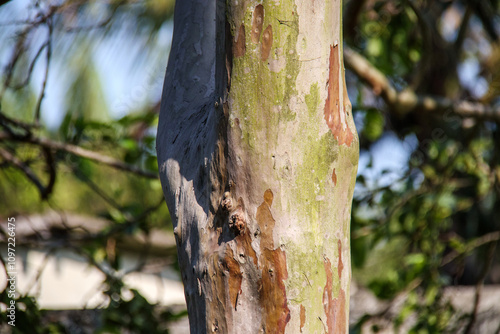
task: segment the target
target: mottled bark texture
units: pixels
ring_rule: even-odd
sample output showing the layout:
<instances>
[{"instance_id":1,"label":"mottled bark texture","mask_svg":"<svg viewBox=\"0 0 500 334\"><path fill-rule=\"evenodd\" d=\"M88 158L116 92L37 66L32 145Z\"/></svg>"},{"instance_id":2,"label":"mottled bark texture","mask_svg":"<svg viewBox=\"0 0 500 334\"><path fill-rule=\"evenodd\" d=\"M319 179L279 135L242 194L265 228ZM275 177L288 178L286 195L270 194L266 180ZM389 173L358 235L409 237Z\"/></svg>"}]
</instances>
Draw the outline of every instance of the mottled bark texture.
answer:
<instances>
[{"instance_id":1,"label":"mottled bark texture","mask_svg":"<svg viewBox=\"0 0 500 334\"><path fill-rule=\"evenodd\" d=\"M162 185L174 226L192 333L347 333L350 274L349 227L351 204L358 159L358 140L344 83L341 35L341 0L226 1L184 0L176 2L174 34L164 87L157 141L158 160Z\"/></svg>"}]
</instances>

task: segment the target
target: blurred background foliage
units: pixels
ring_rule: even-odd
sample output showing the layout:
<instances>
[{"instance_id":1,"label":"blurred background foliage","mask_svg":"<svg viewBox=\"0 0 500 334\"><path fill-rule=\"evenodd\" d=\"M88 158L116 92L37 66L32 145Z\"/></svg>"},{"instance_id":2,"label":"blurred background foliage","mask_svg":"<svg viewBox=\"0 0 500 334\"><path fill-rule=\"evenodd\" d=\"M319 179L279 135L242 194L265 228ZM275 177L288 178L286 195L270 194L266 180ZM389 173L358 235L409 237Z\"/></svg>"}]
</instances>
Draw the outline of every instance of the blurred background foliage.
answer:
<instances>
[{"instance_id":1,"label":"blurred background foliage","mask_svg":"<svg viewBox=\"0 0 500 334\"><path fill-rule=\"evenodd\" d=\"M396 327L413 314L417 316L409 330L414 333L472 332L482 285L500 283L500 253L496 246L500 237L500 109L498 104L499 72L498 64L499 2L495 0L397 1L347 0L344 12L347 78L362 150L352 217L352 245L353 277L360 284L368 287L380 298L392 301L402 295L406 296L401 312L393 320ZM464 321L459 321L443 295L444 287L454 285L472 285L476 287L475 305ZM353 56L362 56L361 62L382 75L386 82L359 68L360 61ZM417 98L415 104L405 104L405 98L411 95ZM465 114L461 107L468 104L470 113ZM360 322L369 321L371 317L363 317Z\"/></svg>"},{"instance_id":2,"label":"blurred background foliage","mask_svg":"<svg viewBox=\"0 0 500 334\"><path fill-rule=\"evenodd\" d=\"M414 333L432 333L472 331L477 309L460 321L443 295L444 287L456 285L474 285L478 301L483 284L500 284L499 250L496 246L500 237L500 112L498 94L500 90L499 0L344 0L344 36L347 85L360 138L361 156L352 216L352 248L353 278L357 285L368 288L379 298L391 301L405 295L404 306L389 320L397 327L416 314L410 329ZM114 265L119 254L108 255L106 245L109 238L149 231L154 228L172 229L157 174L155 141L162 82L170 45L174 0L46 1L19 0L0 2L1 79L0 88L0 216L3 222L10 216L40 213L50 210L98 216L114 223L84 250L92 265ZM135 290L128 290L129 298L124 297L125 287L119 276L107 271L106 284L110 302L105 310L99 330L103 332L166 332L165 324L178 315L162 313ZM29 296L20 296L18 302L25 305L22 312L23 322L41 333L65 333L64 325L42 322L43 313ZM351 327L354 333L381 314L367 314ZM409 94L427 102L403 103ZM459 102L468 101L469 113L462 112ZM361 72L357 56L370 70ZM1 303L7 302L5 290L0 296ZM391 88L399 99L391 99ZM135 314L134 319L120 315ZM381 73L382 81L372 73Z\"/></svg>"},{"instance_id":3,"label":"blurred background foliage","mask_svg":"<svg viewBox=\"0 0 500 334\"><path fill-rule=\"evenodd\" d=\"M141 232L147 234L154 228L172 230L158 177L155 148L155 138L162 82L168 57L174 2L170 0L124 1L25 1L2 2L0 9L0 57L2 69L0 91L0 215L4 223L8 217L53 211L101 217L113 223L79 249L89 262L105 272L104 293L109 299L95 331L110 333L166 333L167 323L179 316L145 299L138 291L125 286L117 267L119 253L110 254L109 241ZM44 321L45 314L30 296L18 296L17 326L13 330L18 333L60 333L73 332L61 323ZM8 304L7 292L0 293L2 303ZM7 320L3 314L0 323ZM18 240L18 247L24 243Z\"/></svg>"}]
</instances>

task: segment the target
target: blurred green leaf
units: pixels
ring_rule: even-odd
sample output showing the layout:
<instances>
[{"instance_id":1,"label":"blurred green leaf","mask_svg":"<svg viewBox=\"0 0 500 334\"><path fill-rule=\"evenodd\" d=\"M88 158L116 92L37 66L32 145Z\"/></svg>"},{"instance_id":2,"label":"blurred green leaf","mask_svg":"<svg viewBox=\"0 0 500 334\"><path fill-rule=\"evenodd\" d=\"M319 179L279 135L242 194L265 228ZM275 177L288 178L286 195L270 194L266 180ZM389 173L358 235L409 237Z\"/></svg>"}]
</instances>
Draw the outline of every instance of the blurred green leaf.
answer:
<instances>
[{"instance_id":1,"label":"blurred green leaf","mask_svg":"<svg viewBox=\"0 0 500 334\"><path fill-rule=\"evenodd\" d=\"M383 133L384 129L384 118L379 111L373 109L369 109L366 113L364 121L363 134L369 141L374 141L380 138Z\"/></svg>"}]
</instances>

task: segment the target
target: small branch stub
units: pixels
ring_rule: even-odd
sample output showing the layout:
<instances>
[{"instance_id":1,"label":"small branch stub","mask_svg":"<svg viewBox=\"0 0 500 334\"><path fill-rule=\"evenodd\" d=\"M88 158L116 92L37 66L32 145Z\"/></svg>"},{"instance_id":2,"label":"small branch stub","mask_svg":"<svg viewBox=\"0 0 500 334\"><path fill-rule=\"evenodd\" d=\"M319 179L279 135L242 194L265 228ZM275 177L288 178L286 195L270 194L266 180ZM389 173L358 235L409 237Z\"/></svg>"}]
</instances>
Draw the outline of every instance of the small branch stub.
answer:
<instances>
[{"instance_id":1,"label":"small branch stub","mask_svg":"<svg viewBox=\"0 0 500 334\"><path fill-rule=\"evenodd\" d=\"M232 201L231 197L230 192L225 192L223 198L221 202L222 209L227 212L231 211L233 207Z\"/></svg>"},{"instance_id":2,"label":"small branch stub","mask_svg":"<svg viewBox=\"0 0 500 334\"><path fill-rule=\"evenodd\" d=\"M245 230L246 226L246 223L243 211L239 206L231 215L230 219L229 220L229 227L237 234L243 234Z\"/></svg>"}]
</instances>

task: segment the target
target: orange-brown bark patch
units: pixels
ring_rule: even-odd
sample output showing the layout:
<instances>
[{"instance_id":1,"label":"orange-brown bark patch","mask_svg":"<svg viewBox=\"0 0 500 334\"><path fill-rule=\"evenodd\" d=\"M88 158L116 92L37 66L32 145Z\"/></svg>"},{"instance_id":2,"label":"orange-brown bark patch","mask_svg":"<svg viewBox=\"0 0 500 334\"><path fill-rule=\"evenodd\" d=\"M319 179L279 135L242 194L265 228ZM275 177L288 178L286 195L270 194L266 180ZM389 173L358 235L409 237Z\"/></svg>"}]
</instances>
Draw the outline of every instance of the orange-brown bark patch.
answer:
<instances>
[{"instance_id":1,"label":"orange-brown bark patch","mask_svg":"<svg viewBox=\"0 0 500 334\"><path fill-rule=\"evenodd\" d=\"M261 54L261 59L262 61L266 61L268 59L271 49L273 41L273 36L272 27L273 26L269 25L268 26L264 31L262 35Z\"/></svg>"},{"instance_id":2,"label":"orange-brown bark patch","mask_svg":"<svg viewBox=\"0 0 500 334\"><path fill-rule=\"evenodd\" d=\"M301 303L300 308L300 331L302 334L302 330L305 324L306 316L305 308Z\"/></svg>"},{"instance_id":3,"label":"orange-brown bark patch","mask_svg":"<svg viewBox=\"0 0 500 334\"><path fill-rule=\"evenodd\" d=\"M334 299L335 315L336 322L335 325L335 332L333 333L346 333L347 331L346 326L346 320L347 322L345 309L346 307L346 302L345 291L342 289L340 289L338 297Z\"/></svg>"},{"instance_id":4,"label":"orange-brown bark patch","mask_svg":"<svg viewBox=\"0 0 500 334\"><path fill-rule=\"evenodd\" d=\"M327 324L328 334L346 334L346 312L345 307L346 299L344 290L340 289L339 294L337 298L333 298L333 273L330 260L327 257L324 264L327 280L323 295L323 304L326 316L327 316Z\"/></svg>"},{"instance_id":5,"label":"orange-brown bark patch","mask_svg":"<svg viewBox=\"0 0 500 334\"><path fill-rule=\"evenodd\" d=\"M263 309L263 326L265 329L265 333L284 333L286 326L290 319L290 311L287 304L286 291L284 280L288 279L288 274L286 266L286 253L280 249L272 250L264 249L261 256L262 270L262 286L260 296Z\"/></svg>"},{"instance_id":6,"label":"orange-brown bark patch","mask_svg":"<svg viewBox=\"0 0 500 334\"><path fill-rule=\"evenodd\" d=\"M272 191L268 189L264 195L264 202L257 208L256 218L259 225L261 234L260 244L261 248L274 249L273 230L274 232L275 221L272 216L270 209L272 203L273 197Z\"/></svg>"},{"instance_id":7,"label":"orange-brown bark patch","mask_svg":"<svg viewBox=\"0 0 500 334\"><path fill-rule=\"evenodd\" d=\"M274 249L273 233L275 222L270 209L273 199L273 194L271 190L267 190L264 195L264 200L257 210L256 217L258 223L261 230L261 235L260 245L261 253L259 260L262 270L262 277L260 293L260 300L263 310L262 326L266 333L284 333L286 326L290 319L290 313L286 296L286 288L284 282L288 277L285 252L280 249Z\"/></svg>"},{"instance_id":8,"label":"orange-brown bark patch","mask_svg":"<svg viewBox=\"0 0 500 334\"><path fill-rule=\"evenodd\" d=\"M272 191L269 189L267 189L264 194L264 200L268 205L270 208L272 205L274 196Z\"/></svg>"},{"instance_id":9,"label":"orange-brown bark patch","mask_svg":"<svg viewBox=\"0 0 500 334\"><path fill-rule=\"evenodd\" d=\"M264 20L264 10L263 5L259 4L255 8L253 15L252 25L251 38L252 42L257 44L259 42L260 36L261 33Z\"/></svg>"},{"instance_id":10,"label":"orange-brown bark patch","mask_svg":"<svg viewBox=\"0 0 500 334\"><path fill-rule=\"evenodd\" d=\"M335 168L333 170L332 177L332 181L334 184L335 187L337 184L337 178Z\"/></svg>"},{"instance_id":11,"label":"orange-brown bark patch","mask_svg":"<svg viewBox=\"0 0 500 334\"><path fill-rule=\"evenodd\" d=\"M233 251L228 247L226 247L226 254L224 260L224 266L226 270L229 274L228 281L229 296L230 298L231 304L236 311L238 297L241 291L241 286L243 277L242 273L240 269L240 264L234 257Z\"/></svg>"},{"instance_id":12,"label":"orange-brown bark patch","mask_svg":"<svg viewBox=\"0 0 500 334\"><path fill-rule=\"evenodd\" d=\"M340 145L344 144L350 146L354 137L347 123L347 116L345 106L340 104L340 89L344 88L339 81L339 76L341 67L339 49L337 45L330 48L329 70L328 93L327 100L326 100L324 113L326 122L332 133ZM347 96L344 92L342 96Z\"/></svg>"},{"instance_id":13,"label":"orange-brown bark patch","mask_svg":"<svg viewBox=\"0 0 500 334\"><path fill-rule=\"evenodd\" d=\"M233 48L233 53L235 57L240 57L244 55L246 51L246 45L245 28L244 24L241 24L239 30L237 39L234 44Z\"/></svg>"},{"instance_id":14,"label":"orange-brown bark patch","mask_svg":"<svg viewBox=\"0 0 500 334\"><path fill-rule=\"evenodd\" d=\"M338 241L338 272L339 280L341 279L342 269L343 271L342 253L342 244L340 238Z\"/></svg>"}]
</instances>

